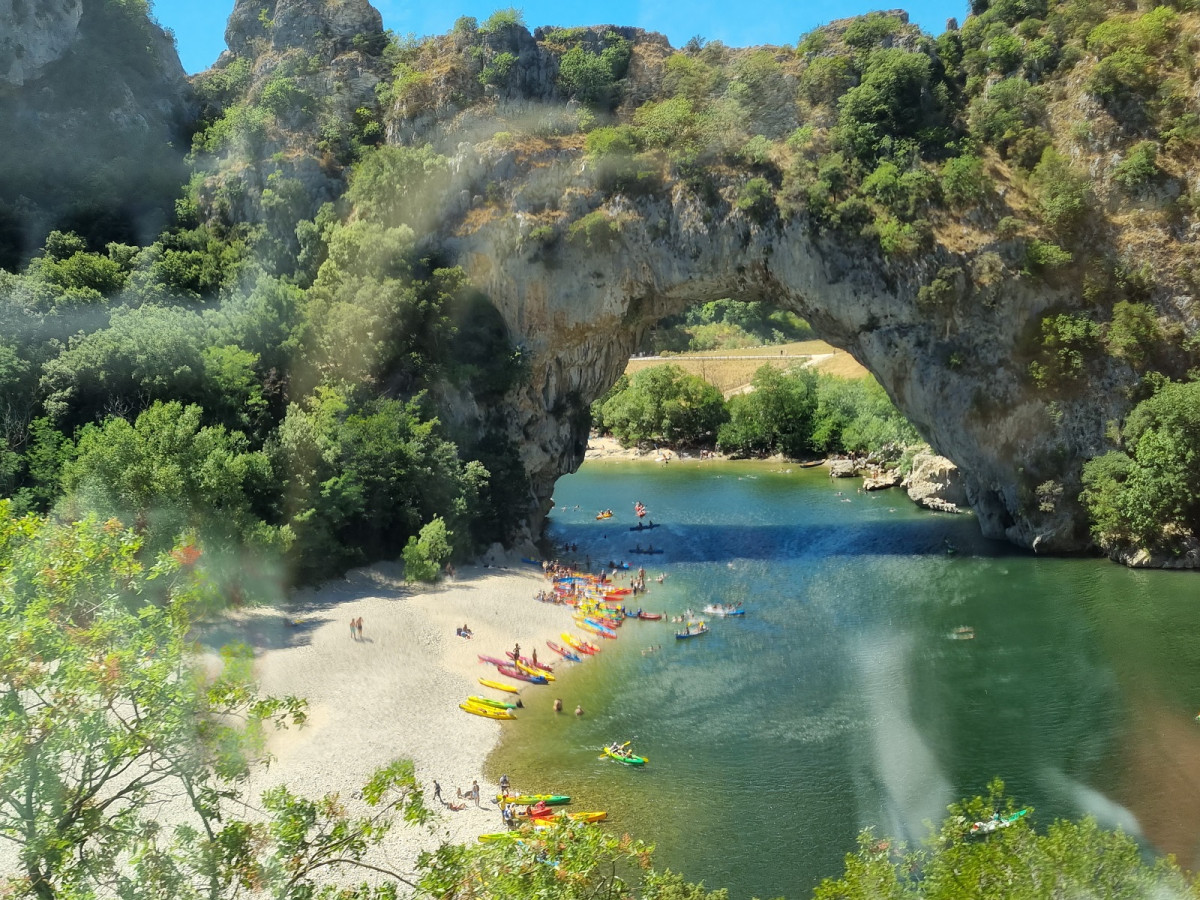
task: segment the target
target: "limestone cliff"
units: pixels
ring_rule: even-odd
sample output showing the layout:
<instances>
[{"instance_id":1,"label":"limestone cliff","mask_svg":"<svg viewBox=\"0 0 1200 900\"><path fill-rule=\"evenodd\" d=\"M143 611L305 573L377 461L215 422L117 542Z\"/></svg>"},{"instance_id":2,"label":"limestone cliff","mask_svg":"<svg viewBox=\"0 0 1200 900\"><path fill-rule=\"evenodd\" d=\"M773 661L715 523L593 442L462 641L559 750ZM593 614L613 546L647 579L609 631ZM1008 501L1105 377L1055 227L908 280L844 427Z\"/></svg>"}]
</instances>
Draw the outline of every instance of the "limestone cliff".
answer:
<instances>
[{"instance_id":1,"label":"limestone cliff","mask_svg":"<svg viewBox=\"0 0 1200 900\"><path fill-rule=\"evenodd\" d=\"M837 41L857 47L874 43L928 80L914 78L909 100L930 133L953 134L953 104L928 81L943 63L939 50L893 15L836 23L800 50L703 48L675 55L658 37L599 29L539 30L532 45L522 29L507 25L504 42L460 32L428 45L391 112L388 135L398 143L432 141L451 157L456 181L431 219L429 243L447 250L497 306L531 362L531 377L511 398L510 436L520 445L532 486L532 520L547 510L555 478L579 466L586 444L589 404L615 381L648 328L689 305L725 297L767 300L802 315L826 338L864 363L937 451L955 462L984 534L1043 552L1080 551L1092 542L1075 499L1082 462L1112 448L1112 429L1130 410L1145 366L1120 353L1094 353L1049 389L1032 374L1055 345L1041 338L1057 310L1094 322L1121 296L1108 285L1081 291L1086 265L1069 276L1060 269L1068 251L1043 264L1052 241L1071 242L1076 257L1120 277L1134 243L1167 261L1182 251L1178 229L1155 240L1101 209L1071 232L1051 219L1045 190L1016 171L1016 157L988 153L975 164L985 189L966 201L924 200L916 215L871 192L903 170L882 164L859 194L821 176L833 153L820 128L847 129L847 117L822 97L824 80L805 97L805 80L823 58L837 58ZM563 87L567 54L582 46L594 57L621 42L627 51L617 92L579 105ZM695 137L695 119L676 118L673 132L655 131L671 110L644 100L668 83L673 104L698 116L700 101L684 75L721 65L725 80L710 90L709 121L728 116L713 132ZM1189 329L1192 304L1188 278L1173 276L1164 261L1155 284L1138 296L1153 300L1163 328ZM1075 115L1096 115L1095 108L1080 98L1055 110L1054 129L1081 135ZM1183 358L1165 344L1157 351L1165 370L1181 374ZM1112 210L1127 210L1130 200L1115 189L1107 201ZM597 109L614 125L591 136ZM845 65L841 95L861 76ZM937 166L916 167L913 179L936 177ZM671 149L690 134L693 148L679 155ZM886 127L901 129L917 127L897 119Z\"/></svg>"},{"instance_id":2,"label":"limestone cliff","mask_svg":"<svg viewBox=\"0 0 1200 900\"><path fill-rule=\"evenodd\" d=\"M183 151L191 110L189 88L171 38L132 3L128 6L103 0L0 1L0 122L4 122L5 138L0 143L0 264L9 266L38 247L51 228L73 229L89 237L98 248L111 239L146 244L170 221L172 204L185 177Z\"/></svg>"}]
</instances>

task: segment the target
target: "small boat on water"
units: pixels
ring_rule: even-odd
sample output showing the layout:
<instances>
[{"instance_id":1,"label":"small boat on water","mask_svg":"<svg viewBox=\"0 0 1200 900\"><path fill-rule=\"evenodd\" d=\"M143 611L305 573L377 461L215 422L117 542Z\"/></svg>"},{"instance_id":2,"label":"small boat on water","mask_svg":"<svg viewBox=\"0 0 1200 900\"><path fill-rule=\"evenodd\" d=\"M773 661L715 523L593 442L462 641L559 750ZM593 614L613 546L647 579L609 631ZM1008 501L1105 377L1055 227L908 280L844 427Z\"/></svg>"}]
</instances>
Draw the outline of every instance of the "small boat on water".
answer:
<instances>
[{"instance_id":1,"label":"small boat on water","mask_svg":"<svg viewBox=\"0 0 1200 900\"><path fill-rule=\"evenodd\" d=\"M745 610L737 606L718 604L711 604L704 607L703 611L707 614L718 616L740 616L745 615Z\"/></svg>"},{"instance_id":2,"label":"small boat on water","mask_svg":"<svg viewBox=\"0 0 1200 900\"><path fill-rule=\"evenodd\" d=\"M612 510L604 510L599 513L595 516L596 520L602 520L607 519L613 517L614 514Z\"/></svg>"},{"instance_id":3,"label":"small boat on water","mask_svg":"<svg viewBox=\"0 0 1200 900\"><path fill-rule=\"evenodd\" d=\"M664 549L651 547L644 549L639 546L639 547L629 549L628 552L633 554L652 555L661 554L665 552Z\"/></svg>"},{"instance_id":4,"label":"small boat on water","mask_svg":"<svg viewBox=\"0 0 1200 900\"><path fill-rule=\"evenodd\" d=\"M555 812L551 811L546 814L530 816L530 820L534 822L552 822L567 819L578 822L593 823L605 820L607 816L606 811Z\"/></svg>"},{"instance_id":5,"label":"small boat on water","mask_svg":"<svg viewBox=\"0 0 1200 900\"><path fill-rule=\"evenodd\" d=\"M515 694L519 693L519 689L511 685L479 677L478 681L481 685L505 692Z\"/></svg>"},{"instance_id":6,"label":"small boat on water","mask_svg":"<svg viewBox=\"0 0 1200 900\"><path fill-rule=\"evenodd\" d=\"M611 746L605 746L602 750L602 754L615 761L632 766L643 766L648 762L648 758L635 755L632 752L625 749L629 741L618 750L614 750Z\"/></svg>"},{"instance_id":7,"label":"small boat on water","mask_svg":"<svg viewBox=\"0 0 1200 900\"><path fill-rule=\"evenodd\" d=\"M571 797L567 795L535 794L509 795L499 794L495 799L497 803L520 805L529 805L541 802L548 806L563 805L570 803Z\"/></svg>"},{"instance_id":8,"label":"small boat on water","mask_svg":"<svg viewBox=\"0 0 1200 900\"><path fill-rule=\"evenodd\" d=\"M628 530L634 532L639 532L645 530L650 530L661 526L650 521L649 523L638 522L640 523L635 526L630 526Z\"/></svg>"},{"instance_id":9,"label":"small boat on water","mask_svg":"<svg viewBox=\"0 0 1200 900\"><path fill-rule=\"evenodd\" d=\"M1023 817L1029 812L1029 808L1024 808L1014 813L1002 816L998 813L993 813L992 818L987 820L974 822L969 826L968 834L972 836L983 836L1009 826Z\"/></svg>"},{"instance_id":10,"label":"small boat on water","mask_svg":"<svg viewBox=\"0 0 1200 900\"><path fill-rule=\"evenodd\" d=\"M590 655L600 652L600 648L587 642L573 636L565 632L560 635L566 644L576 651Z\"/></svg>"},{"instance_id":11,"label":"small boat on water","mask_svg":"<svg viewBox=\"0 0 1200 900\"><path fill-rule=\"evenodd\" d=\"M660 613L649 613L639 610L637 617L642 620L653 621L658 621L664 619L664 614Z\"/></svg>"},{"instance_id":12,"label":"small boat on water","mask_svg":"<svg viewBox=\"0 0 1200 900\"><path fill-rule=\"evenodd\" d=\"M676 639L688 639L708 633L709 629L706 625L701 624L695 628L688 628L681 632L675 634Z\"/></svg>"},{"instance_id":13,"label":"small boat on water","mask_svg":"<svg viewBox=\"0 0 1200 900\"><path fill-rule=\"evenodd\" d=\"M468 702L464 702L459 704L460 709L475 715L494 719L507 720L515 720L516 716L512 714L509 710L499 709L488 706L478 705Z\"/></svg>"},{"instance_id":14,"label":"small boat on water","mask_svg":"<svg viewBox=\"0 0 1200 900\"><path fill-rule=\"evenodd\" d=\"M581 662L581 658L577 653L570 651L551 641L547 641L547 646L553 651L557 653L566 659L577 662Z\"/></svg>"}]
</instances>

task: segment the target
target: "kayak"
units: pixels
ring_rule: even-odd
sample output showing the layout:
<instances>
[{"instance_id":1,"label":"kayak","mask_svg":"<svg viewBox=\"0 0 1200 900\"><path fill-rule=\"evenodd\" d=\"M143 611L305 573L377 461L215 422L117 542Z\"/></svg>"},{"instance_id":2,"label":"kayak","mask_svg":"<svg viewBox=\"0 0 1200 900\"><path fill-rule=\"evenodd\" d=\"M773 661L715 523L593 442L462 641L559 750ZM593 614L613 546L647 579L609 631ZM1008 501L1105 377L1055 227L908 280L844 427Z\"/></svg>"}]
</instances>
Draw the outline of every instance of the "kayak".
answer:
<instances>
[{"instance_id":1,"label":"kayak","mask_svg":"<svg viewBox=\"0 0 1200 900\"><path fill-rule=\"evenodd\" d=\"M605 820L607 816L606 811L582 811L578 812L549 812L543 815L530 817L533 822L547 822L566 819L579 822L592 823Z\"/></svg>"},{"instance_id":2,"label":"kayak","mask_svg":"<svg viewBox=\"0 0 1200 900\"><path fill-rule=\"evenodd\" d=\"M611 512L603 512L596 515L595 519L600 520L607 519L613 517L614 514Z\"/></svg>"},{"instance_id":3,"label":"kayak","mask_svg":"<svg viewBox=\"0 0 1200 900\"><path fill-rule=\"evenodd\" d=\"M506 660L502 660L500 664L506 664L514 663L518 665L525 665L541 671L533 674L543 674L552 672L552 666L548 664L524 656L516 657L509 653Z\"/></svg>"},{"instance_id":4,"label":"kayak","mask_svg":"<svg viewBox=\"0 0 1200 900\"><path fill-rule=\"evenodd\" d=\"M480 678L477 680L481 685L509 693L515 694L519 693L519 689L513 686L506 684L486 679Z\"/></svg>"},{"instance_id":5,"label":"kayak","mask_svg":"<svg viewBox=\"0 0 1200 900\"><path fill-rule=\"evenodd\" d=\"M554 676L544 669L538 668L525 664L520 661L514 661L513 665L523 672L532 677L537 677L542 679L542 683L556 680Z\"/></svg>"},{"instance_id":6,"label":"kayak","mask_svg":"<svg viewBox=\"0 0 1200 900\"><path fill-rule=\"evenodd\" d=\"M539 802L543 802L548 806L562 805L570 803L571 797L567 795L538 794L532 795L525 794L521 795L496 795L496 803L504 803L512 805L531 805Z\"/></svg>"},{"instance_id":7,"label":"kayak","mask_svg":"<svg viewBox=\"0 0 1200 900\"><path fill-rule=\"evenodd\" d=\"M484 663L498 666L503 665L508 665L511 660L489 656L479 655L478 660Z\"/></svg>"},{"instance_id":8,"label":"kayak","mask_svg":"<svg viewBox=\"0 0 1200 900\"><path fill-rule=\"evenodd\" d=\"M634 755L624 756L614 753L611 748L606 746L602 750L603 754L611 759L624 764L634 766L640 766L644 765L648 762L648 758Z\"/></svg>"},{"instance_id":9,"label":"kayak","mask_svg":"<svg viewBox=\"0 0 1200 900\"><path fill-rule=\"evenodd\" d=\"M706 627L701 627L687 632L676 632L675 637L678 639L685 639L695 637L707 633L709 629Z\"/></svg>"},{"instance_id":10,"label":"kayak","mask_svg":"<svg viewBox=\"0 0 1200 900\"><path fill-rule=\"evenodd\" d=\"M990 820L973 822L969 829L969 835L986 835L1009 826L1024 816L1030 811L1027 807L1009 815L1003 816L996 814Z\"/></svg>"},{"instance_id":11,"label":"kayak","mask_svg":"<svg viewBox=\"0 0 1200 900\"><path fill-rule=\"evenodd\" d=\"M547 684L547 679L541 675L531 675L513 666L498 666L496 671L508 677L536 684Z\"/></svg>"},{"instance_id":12,"label":"kayak","mask_svg":"<svg viewBox=\"0 0 1200 900\"><path fill-rule=\"evenodd\" d=\"M482 706L473 704L469 702L464 702L459 704L460 708L469 713L483 717L498 719L514 720L517 717L507 710L494 708L489 706Z\"/></svg>"},{"instance_id":13,"label":"kayak","mask_svg":"<svg viewBox=\"0 0 1200 900\"><path fill-rule=\"evenodd\" d=\"M616 631L604 625L597 620L590 618L585 618L581 624L582 626L602 635L608 638L616 638Z\"/></svg>"},{"instance_id":14,"label":"kayak","mask_svg":"<svg viewBox=\"0 0 1200 900\"><path fill-rule=\"evenodd\" d=\"M499 709L513 709L517 708L517 704L473 695L468 697L468 702L474 705L482 706L486 706Z\"/></svg>"},{"instance_id":15,"label":"kayak","mask_svg":"<svg viewBox=\"0 0 1200 900\"><path fill-rule=\"evenodd\" d=\"M734 608L717 605L709 605L704 607L704 613L719 616L740 616L745 615L745 610L740 608Z\"/></svg>"},{"instance_id":16,"label":"kayak","mask_svg":"<svg viewBox=\"0 0 1200 900\"><path fill-rule=\"evenodd\" d=\"M664 615L661 613L656 614L643 612L640 611L636 617L642 620L655 621L663 619Z\"/></svg>"},{"instance_id":17,"label":"kayak","mask_svg":"<svg viewBox=\"0 0 1200 900\"><path fill-rule=\"evenodd\" d=\"M518 840L521 836L520 831L508 831L506 832L488 833L479 835L477 840L482 843L512 841Z\"/></svg>"},{"instance_id":18,"label":"kayak","mask_svg":"<svg viewBox=\"0 0 1200 900\"><path fill-rule=\"evenodd\" d=\"M580 652L591 655L599 652L600 649L565 632L561 634L564 641L567 645Z\"/></svg>"},{"instance_id":19,"label":"kayak","mask_svg":"<svg viewBox=\"0 0 1200 900\"><path fill-rule=\"evenodd\" d=\"M570 651L551 641L547 641L547 646L553 651L557 653L566 659L577 662L581 662L581 657L575 653Z\"/></svg>"}]
</instances>

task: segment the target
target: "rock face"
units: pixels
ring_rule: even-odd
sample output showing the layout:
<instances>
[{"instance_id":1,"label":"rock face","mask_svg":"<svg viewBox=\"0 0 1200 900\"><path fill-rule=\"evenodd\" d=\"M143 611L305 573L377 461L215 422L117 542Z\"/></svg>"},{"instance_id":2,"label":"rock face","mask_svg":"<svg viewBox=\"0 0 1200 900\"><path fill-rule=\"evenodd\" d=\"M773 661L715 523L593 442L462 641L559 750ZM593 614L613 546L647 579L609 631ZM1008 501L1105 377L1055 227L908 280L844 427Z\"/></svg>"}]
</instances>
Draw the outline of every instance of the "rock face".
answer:
<instances>
[{"instance_id":1,"label":"rock face","mask_svg":"<svg viewBox=\"0 0 1200 900\"><path fill-rule=\"evenodd\" d=\"M903 483L911 500L919 505L935 510L947 512L961 512L968 502L958 467L950 460L944 457L927 453L921 453L914 456L912 469Z\"/></svg>"},{"instance_id":2,"label":"rock face","mask_svg":"<svg viewBox=\"0 0 1200 900\"><path fill-rule=\"evenodd\" d=\"M20 87L27 81L35 79L45 66L57 60L77 40L80 21L83 14L83 0L0 0L0 89Z\"/></svg>"},{"instance_id":3,"label":"rock face","mask_svg":"<svg viewBox=\"0 0 1200 900\"><path fill-rule=\"evenodd\" d=\"M181 184L187 179L182 160L192 111L189 86L170 36L134 9L99 0L0 0L0 120L6 136L0 146L0 265L11 266L38 247L49 229L61 227L78 231L100 248L109 240L149 243L167 223Z\"/></svg>"},{"instance_id":4,"label":"rock face","mask_svg":"<svg viewBox=\"0 0 1200 900\"><path fill-rule=\"evenodd\" d=\"M1030 486L1048 478L1042 461L1054 454L1078 461L1105 448L1104 423L1120 417L1128 405L1117 388L1129 375L1116 368L1104 372L1088 394L1052 410L1030 387L1016 350L1028 325L1059 297L1054 289L1023 277L999 240L987 247L1003 264L968 324L918 308L917 289L939 266L971 267L972 260L940 247L926 258L895 263L860 243L824 236L801 216L757 222L735 205L737 180L722 185L718 202L705 201L678 183L634 198L598 192L582 152L563 143L526 152L486 143L461 143L451 163L457 179L438 239L496 304L530 363L530 380L511 396L510 435L520 447L532 485L530 521L541 521L557 478L579 467L586 447L589 404L615 382L642 336L660 320L695 304L726 297L766 300L805 317L824 338L850 352L869 369L935 449L960 465L966 501L976 510L984 534L1050 552L1077 551L1089 544L1069 510L1043 511L1026 500ZM611 224L606 240L584 241L567 227L590 212Z\"/></svg>"}]
</instances>

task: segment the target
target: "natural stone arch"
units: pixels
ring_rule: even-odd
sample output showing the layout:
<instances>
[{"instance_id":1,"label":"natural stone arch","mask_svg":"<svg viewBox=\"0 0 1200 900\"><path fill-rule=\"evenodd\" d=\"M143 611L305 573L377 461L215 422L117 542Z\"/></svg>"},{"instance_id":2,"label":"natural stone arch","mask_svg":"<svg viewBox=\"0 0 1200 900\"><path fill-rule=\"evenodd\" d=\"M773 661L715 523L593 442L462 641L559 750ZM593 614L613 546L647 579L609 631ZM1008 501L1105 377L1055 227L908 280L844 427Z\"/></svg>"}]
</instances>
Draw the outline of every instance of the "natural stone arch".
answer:
<instances>
[{"instance_id":1,"label":"natural stone arch","mask_svg":"<svg viewBox=\"0 0 1200 900\"><path fill-rule=\"evenodd\" d=\"M1045 551L1078 551L1090 543L1073 504L1042 510L1033 499L1035 485L1052 478L1077 479L1081 461L1106 450L1105 423L1123 416L1129 405L1117 388L1130 375L1111 364L1097 384L1068 401L1039 395L1030 383L1020 351L1028 329L1062 294L1020 272L1019 248L987 237L953 251L935 237L932 249L913 257L887 258L873 239L824 232L802 213L757 219L737 208L736 195L748 173L724 173L709 202L683 184L665 179L657 189L632 196L602 189L576 139L574 146L540 140L533 151L462 142L452 160L453 184L430 240L453 258L498 308L529 363L529 377L506 398L506 424L531 481L529 520L537 523L549 508L554 481L580 466L586 446L589 405L615 382L647 329L692 304L727 297L763 299L805 317L824 338L865 365L934 448L957 463L984 535ZM918 301L920 288L947 266L966 273L949 301L931 309ZM607 247L567 239L570 224L598 212L617 229Z\"/></svg>"}]
</instances>

